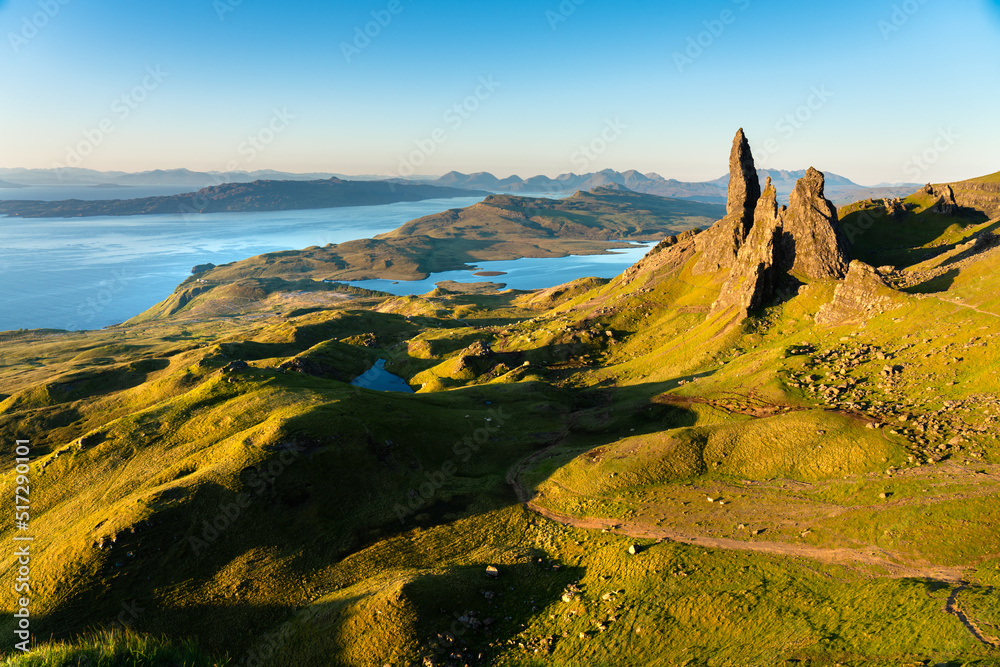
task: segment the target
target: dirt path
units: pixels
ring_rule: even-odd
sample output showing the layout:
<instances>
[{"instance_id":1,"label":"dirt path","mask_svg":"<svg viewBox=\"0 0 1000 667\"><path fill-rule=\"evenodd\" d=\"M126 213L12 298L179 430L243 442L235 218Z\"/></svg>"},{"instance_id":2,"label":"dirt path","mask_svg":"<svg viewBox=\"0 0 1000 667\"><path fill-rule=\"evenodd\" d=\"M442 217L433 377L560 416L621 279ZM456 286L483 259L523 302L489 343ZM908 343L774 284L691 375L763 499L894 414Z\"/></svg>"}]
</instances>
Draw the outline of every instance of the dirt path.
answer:
<instances>
[{"instance_id":1,"label":"dirt path","mask_svg":"<svg viewBox=\"0 0 1000 667\"><path fill-rule=\"evenodd\" d=\"M984 634L976 623L958 606L957 597L964 590L969 588L969 583L963 580L958 587L953 590L946 603L945 611L957 617L959 620L976 639L982 643L993 648L1000 648L1000 639Z\"/></svg>"},{"instance_id":2,"label":"dirt path","mask_svg":"<svg viewBox=\"0 0 1000 667\"><path fill-rule=\"evenodd\" d=\"M939 301L963 308L972 310L981 314L993 317L1000 317L998 314L980 309L980 308L962 302L935 296L933 298Z\"/></svg>"},{"instance_id":3,"label":"dirt path","mask_svg":"<svg viewBox=\"0 0 1000 667\"><path fill-rule=\"evenodd\" d=\"M550 453L557 443L535 453L518 462L508 471L506 480L513 488L519 500L527 509L548 519L567 526L591 530L600 530L642 539L664 539L709 548L757 552L782 556L812 559L827 563L882 568L894 578L927 578L961 584L965 568L942 566L909 564L893 558L889 553L875 548L861 549L844 548L832 549L800 544L761 540L749 541L687 534L650 525L639 521L610 518L580 517L570 515L542 506L521 481L522 474Z\"/></svg>"},{"instance_id":4,"label":"dirt path","mask_svg":"<svg viewBox=\"0 0 1000 667\"><path fill-rule=\"evenodd\" d=\"M813 559L821 562L856 567L871 567L880 568L893 578L924 578L957 584L947 600L944 611L956 617L974 638L989 648L1000 649L1000 638L986 634L972 618L959 607L957 599L960 593L969 588L968 582L963 580L963 567L925 566L904 563L887 552L868 549L831 549L775 541L749 541L684 534L635 521L616 519L571 516L542 506L520 480L523 474L561 443L557 442L521 460L508 471L506 480L513 488L520 502L530 511L563 525L590 530L600 530L642 539L663 539L708 548L746 551L788 557Z\"/></svg>"}]
</instances>

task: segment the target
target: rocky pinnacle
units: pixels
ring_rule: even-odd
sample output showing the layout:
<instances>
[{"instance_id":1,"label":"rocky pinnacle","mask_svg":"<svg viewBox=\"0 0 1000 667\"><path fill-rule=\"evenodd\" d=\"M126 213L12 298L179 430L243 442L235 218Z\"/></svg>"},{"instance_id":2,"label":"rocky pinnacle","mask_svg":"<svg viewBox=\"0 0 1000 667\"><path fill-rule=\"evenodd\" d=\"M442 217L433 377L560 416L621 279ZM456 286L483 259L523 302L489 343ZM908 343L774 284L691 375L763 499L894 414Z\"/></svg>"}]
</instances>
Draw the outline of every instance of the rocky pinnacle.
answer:
<instances>
[{"instance_id":1,"label":"rocky pinnacle","mask_svg":"<svg viewBox=\"0 0 1000 667\"><path fill-rule=\"evenodd\" d=\"M749 143L741 127L734 138L729 161L730 179L728 187L727 216L737 217L742 224L744 239L749 232L753 223L755 209L761 194L761 190L757 173Z\"/></svg>"},{"instance_id":2,"label":"rocky pinnacle","mask_svg":"<svg viewBox=\"0 0 1000 667\"><path fill-rule=\"evenodd\" d=\"M799 179L789 199L789 206L783 217L784 232L781 246L782 268L812 280L831 278L843 278L847 272L849 261L847 241L840 231L836 208L824 195L825 176L811 166L803 178Z\"/></svg>"},{"instance_id":3,"label":"rocky pinnacle","mask_svg":"<svg viewBox=\"0 0 1000 667\"><path fill-rule=\"evenodd\" d=\"M727 205L727 215L697 238L696 243L702 257L694 268L695 273L710 273L732 267L739 251L753 224L754 211L761 194L759 182L750 147L741 127L734 139L730 156L730 176Z\"/></svg>"}]
</instances>

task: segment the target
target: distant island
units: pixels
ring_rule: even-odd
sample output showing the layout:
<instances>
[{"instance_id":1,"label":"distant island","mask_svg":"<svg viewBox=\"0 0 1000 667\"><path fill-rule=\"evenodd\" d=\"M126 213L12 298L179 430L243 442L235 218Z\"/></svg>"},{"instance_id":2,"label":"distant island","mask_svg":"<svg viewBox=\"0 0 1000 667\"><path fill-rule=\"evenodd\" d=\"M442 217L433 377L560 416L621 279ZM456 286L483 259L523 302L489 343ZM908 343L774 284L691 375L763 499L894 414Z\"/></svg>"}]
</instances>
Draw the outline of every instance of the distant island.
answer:
<instances>
[{"instance_id":1,"label":"distant island","mask_svg":"<svg viewBox=\"0 0 1000 667\"><path fill-rule=\"evenodd\" d=\"M87 201L75 199L56 201L37 201L13 200L0 202L0 215L25 218L50 217L129 216L135 215L297 210L376 205L444 198L487 196L489 192L421 184L410 184L391 181L350 181L334 178L310 181L276 181L260 180L249 183L230 183L207 187L192 193L142 198Z\"/></svg>"},{"instance_id":2,"label":"distant island","mask_svg":"<svg viewBox=\"0 0 1000 667\"><path fill-rule=\"evenodd\" d=\"M449 210L413 220L390 232L370 238L310 248L269 253L219 266L199 265L169 298L132 320L137 322L173 315L183 310L194 314L232 297L234 289L261 297L294 284L314 290L318 282L334 290L333 282L371 279L421 280L433 273L455 270L478 270L474 265L487 261L603 254L614 248L627 248L637 241L657 241L710 225L727 211L723 205L664 198L636 193L619 186L580 192L563 199L534 198L508 195L492 195L470 207ZM502 273L480 271L477 275L488 277Z\"/></svg>"}]
</instances>

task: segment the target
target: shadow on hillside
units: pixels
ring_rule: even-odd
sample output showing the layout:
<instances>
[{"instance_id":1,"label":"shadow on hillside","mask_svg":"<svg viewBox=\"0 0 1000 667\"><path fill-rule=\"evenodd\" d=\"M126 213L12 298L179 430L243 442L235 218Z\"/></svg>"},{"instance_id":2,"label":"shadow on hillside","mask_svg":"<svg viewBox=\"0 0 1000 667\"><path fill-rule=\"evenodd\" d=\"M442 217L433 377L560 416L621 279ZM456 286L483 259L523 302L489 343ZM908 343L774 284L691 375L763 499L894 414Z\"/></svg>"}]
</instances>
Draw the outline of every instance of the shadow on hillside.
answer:
<instances>
[{"instance_id":1,"label":"shadow on hillside","mask_svg":"<svg viewBox=\"0 0 1000 667\"><path fill-rule=\"evenodd\" d=\"M903 291L912 294L927 294L945 292L952 286L960 271L959 269L955 268L922 283L904 288Z\"/></svg>"},{"instance_id":2,"label":"shadow on hillside","mask_svg":"<svg viewBox=\"0 0 1000 667\"><path fill-rule=\"evenodd\" d=\"M852 256L874 266L889 264L896 266L908 266L928 259L938 253L941 249L924 247L945 235L952 226L968 227L986 222L989 218L983 212L962 208L954 217L928 211L916 213L908 212L898 219L887 215L883 208L856 210L840 219L840 226L851 241Z\"/></svg>"},{"instance_id":3,"label":"shadow on hillside","mask_svg":"<svg viewBox=\"0 0 1000 667\"><path fill-rule=\"evenodd\" d=\"M292 604L332 592L328 586L313 584L345 562L361 568L358 581L371 581L393 571L406 572L405 597L414 608L419 638L449 655L457 648L479 650L510 638L582 575L580 570L552 567L545 553L523 549L500 565L499 578L486 576L487 563L453 566L454 559L479 561L484 553L508 550L521 539L489 516L517 505L517 497L504 478L512 467L558 443L576 454L622 438L695 424L696 413L679 406L654 402L656 397L698 376L660 382L568 392L548 386L479 386L426 396L386 397L386 404L358 403L368 414L302 417L285 426L293 432L270 452L271 457L217 482L205 476L195 483L167 485L143 496L142 522L117 527L113 547L97 542L109 529L87 531L77 550L64 550L77 560L61 566L57 588L46 592L56 609L32 618L37 637L69 639L84 629L106 627L123 616L136 631L196 638L204 649L241 658L263 638L271 637L296 615ZM470 459L456 455L453 437L417 432L407 441L398 433L389 440L373 431L386 414L407 411L405 422L432 408L462 421L475 410L506 410L509 416ZM343 618L324 619L321 631L288 645L334 642L358 628L359 609L368 610L368 601ZM392 508L429 483L428 497L402 522ZM442 478L443 463L451 463L456 472Z\"/></svg>"},{"instance_id":4,"label":"shadow on hillside","mask_svg":"<svg viewBox=\"0 0 1000 667\"><path fill-rule=\"evenodd\" d=\"M458 660L458 664L474 663L479 653L489 654L491 646L499 647L518 634L534 615L558 600L567 586L576 583L583 577L585 570L579 567L555 568L543 551L531 550L521 554L517 563L509 564L480 563L451 567L443 573L421 575L404 586L402 595L406 601L414 606L417 617L417 632L426 654L438 659ZM485 568L495 564L499 574L495 577L488 575ZM542 655L554 648L557 637L551 643L542 647Z\"/></svg>"}]
</instances>

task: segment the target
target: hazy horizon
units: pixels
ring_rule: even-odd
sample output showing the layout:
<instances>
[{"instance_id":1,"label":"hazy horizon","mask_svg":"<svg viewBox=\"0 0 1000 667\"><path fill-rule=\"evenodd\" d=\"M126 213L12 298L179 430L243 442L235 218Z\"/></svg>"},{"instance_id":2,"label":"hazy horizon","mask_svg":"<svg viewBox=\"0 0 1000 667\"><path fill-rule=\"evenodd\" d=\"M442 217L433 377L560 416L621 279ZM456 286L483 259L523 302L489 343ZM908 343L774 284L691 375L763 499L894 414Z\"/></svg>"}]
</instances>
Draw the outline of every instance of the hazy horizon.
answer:
<instances>
[{"instance_id":1,"label":"hazy horizon","mask_svg":"<svg viewBox=\"0 0 1000 667\"><path fill-rule=\"evenodd\" d=\"M452 170L440 173L428 174L415 174L411 176L403 177L396 174L353 174L329 171L287 171L263 167L258 169L226 171L211 170L203 172L185 167L170 167L136 171L112 170L92 170L107 174L136 174L156 172L188 171L192 173L207 173L215 175L221 175L229 173L241 173L274 172L298 176L314 174L369 180L396 178L431 181L454 172L470 175L481 173L490 173L499 180L514 178L528 179L534 177L543 176L554 179L563 176L582 174L577 172L564 172L557 174L538 174L525 171L507 174L490 172L486 170L474 170L470 171ZM906 181L880 181L862 182L848 174L841 174L817 167L821 172L832 173L847 178L860 186L869 187L907 183ZM103 187L107 185L116 185L123 188L135 187L140 188L153 186L83 182L66 184L67 187ZM701 182L708 183L727 177L729 173L724 173L717 177L697 180L659 174L664 179L696 183ZM760 167L759 170L793 172L805 171L808 167L790 169L779 167ZM55 184L38 182L16 186L21 187L60 187ZM0 166L2 170L32 169L32 168ZM598 168L589 173L597 173L611 169L609 168ZM627 173L630 169L612 170L621 173ZM656 172L639 172L646 176ZM0 181L4 180L4 175L0 174ZM959 179L948 179L940 183Z\"/></svg>"},{"instance_id":2,"label":"hazy horizon","mask_svg":"<svg viewBox=\"0 0 1000 667\"><path fill-rule=\"evenodd\" d=\"M0 102L8 122L0 129L0 162L7 168L52 168L60 165L124 172L184 168L194 171L278 171L400 176L488 171L500 177L634 170L686 181L709 181L722 176L733 131L744 126L760 168L794 170L814 166L864 184L960 180L997 171L1000 145L992 110L1000 95L979 73L1000 62L1000 4L997 0L845 2L833 10L784 1L730 0L678 7L646 2L628 10L598 0L418 5L409 0L374 0L363 3L304 3L291 9L257 6L237 0L181 0L168 6L118 8L52 0L10 0L0 4L6 44L0 71L17 94Z\"/></svg>"}]
</instances>

